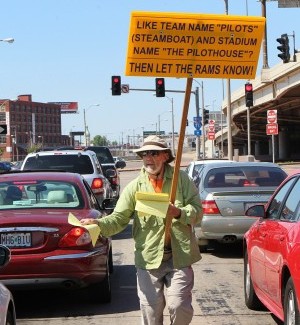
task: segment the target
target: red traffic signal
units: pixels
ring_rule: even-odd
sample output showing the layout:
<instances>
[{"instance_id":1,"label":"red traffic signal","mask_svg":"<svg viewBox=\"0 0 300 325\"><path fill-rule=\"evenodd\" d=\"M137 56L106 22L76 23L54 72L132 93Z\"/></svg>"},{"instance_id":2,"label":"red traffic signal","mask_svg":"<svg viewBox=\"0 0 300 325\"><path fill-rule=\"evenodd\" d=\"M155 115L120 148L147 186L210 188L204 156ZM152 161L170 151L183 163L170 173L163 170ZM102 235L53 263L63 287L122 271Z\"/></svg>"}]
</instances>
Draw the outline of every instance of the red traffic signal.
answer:
<instances>
[{"instance_id":1,"label":"red traffic signal","mask_svg":"<svg viewBox=\"0 0 300 325\"><path fill-rule=\"evenodd\" d=\"M252 107L253 105L253 87L251 83L246 83L245 86L245 102L247 107Z\"/></svg>"},{"instance_id":2,"label":"red traffic signal","mask_svg":"<svg viewBox=\"0 0 300 325\"><path fill-rule=\"evenodd\" d=\"M165 97L165 82L164 78L156 78L155 81L155 87L156 93L156 97Z\"/></svg>"},{"instance_id":3,"label":"red traffic signal","mask_svg":"<svg viewBox=\"0 0 300 325\"><path fill-rule=\"evenodd\" d=\"M113 97L115 95L121 95L121 77L119 76L112 76L112 85L111 87Z\"/></svg>"}]
</instances>

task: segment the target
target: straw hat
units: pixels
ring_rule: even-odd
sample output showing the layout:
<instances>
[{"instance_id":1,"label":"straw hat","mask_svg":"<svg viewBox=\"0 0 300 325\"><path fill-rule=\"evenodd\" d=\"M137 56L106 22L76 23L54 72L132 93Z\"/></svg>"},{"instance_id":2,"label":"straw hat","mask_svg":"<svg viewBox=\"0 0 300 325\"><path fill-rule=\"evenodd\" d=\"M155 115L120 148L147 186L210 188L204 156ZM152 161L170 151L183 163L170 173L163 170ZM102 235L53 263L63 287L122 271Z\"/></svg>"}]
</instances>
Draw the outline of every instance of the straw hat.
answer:
<instances>
[{"instance_id":1,"label":"straw hat","mask_svg":"<svg viewBox=\"0 0 300 325\"><path fill-rule=\"evenodd\" d=\"M163 139L155 135L151 135L144 139L144 142L142 146L138 149L133 150L133 152L136 152L141 158L141 153L145 151L154 150L160 151L164 151L168 153L169 154L169 158L166 162L166 163L170 163L171 162L175 159L170 148L168 146L167 142Z\"/></svg>"}]
</instances>

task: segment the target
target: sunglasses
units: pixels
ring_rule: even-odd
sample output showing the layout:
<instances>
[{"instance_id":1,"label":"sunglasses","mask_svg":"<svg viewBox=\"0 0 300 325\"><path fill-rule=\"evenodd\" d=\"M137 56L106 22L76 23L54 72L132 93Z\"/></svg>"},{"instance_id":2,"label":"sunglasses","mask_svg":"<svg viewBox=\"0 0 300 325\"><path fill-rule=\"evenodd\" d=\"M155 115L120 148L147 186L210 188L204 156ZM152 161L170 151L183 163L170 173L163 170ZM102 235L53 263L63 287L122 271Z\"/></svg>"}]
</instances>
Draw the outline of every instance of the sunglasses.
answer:
<instances>
[{"instance_id":1,"label":"sunglasses","mask_svg":"<svg viewBox=\"0 0 300 325\"><path fill-rule=\"evenodd\" d=\"M153 156L157 156L159 155L161 151L155 150L147 150L149 151L145 151L141 152L141 156L144 157L148 156L149 155Z\"/></svg>"}]
</instances>

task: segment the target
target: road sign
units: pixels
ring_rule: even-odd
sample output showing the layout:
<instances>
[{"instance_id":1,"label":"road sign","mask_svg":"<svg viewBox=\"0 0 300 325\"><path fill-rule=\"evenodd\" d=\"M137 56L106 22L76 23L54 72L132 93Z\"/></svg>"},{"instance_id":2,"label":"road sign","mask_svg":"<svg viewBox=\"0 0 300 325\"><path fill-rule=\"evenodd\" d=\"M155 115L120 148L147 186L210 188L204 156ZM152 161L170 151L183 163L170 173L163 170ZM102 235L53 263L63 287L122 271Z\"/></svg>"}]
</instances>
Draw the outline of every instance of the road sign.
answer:
<instances>
[{"instance_id":1,"label":"road sign","mask_svg":"<svg viewBox=\"0 0 300 325\"><path fill-rule=\"evenodd\" d=\"M121 92L124 93L129 93L129 84L122 84L121 87Z\"/></svg>"},{"instance_id":2,"label":"road sign","mask_svg":"<svg viewBox=\"0 0 300 325\"><path fill-rule=\"evenodd\" d=\"M210 78L255 79L257 64L259 56L261 44L265 29L265 17L253 16L240 16L192 13L152 12L134 11L131 14L126 63L126 76L148 76L190 78Z\"/></svg>"},{"instance_id":3,"label":"road sign","mask_svg":"<svg viewBox=\"0 0 300 325\"><path fill-rule=\"evenodd\" d=\"M266 134L269 135L278 135L278 124L276 123L268 123L266 126Z\"/></svg>"},{"instance_id":4,"label":"road sign","mask_svg":"<svg viewBox=\"0 0 300 325\"><path fill-rule=\"evenodd\" d=\"M210 125L209 123L208 128L208 130L211 132L215 132L215 126L214 125Z\"/></svg>"},{"instance_id":5,"label":"road sign","mask_svg":"<svg viewBox=\"0 0 300 325\"><path fill-rule=\"evenodd\" d=\"M215 132L208 132L208 136L207 134L208 140L215 140Z\"/></svg>"},{"instance_id":6,"label":"road sign","mask_svg":"<svg viewBox=\"0 0 300 325\"><path fill-rule=\"evenodd\" d=\"M209 126L210 125L214 125L215 124L215 120L211 119L208 121Z\"/></svg>"},{"instance_id":7,"label":"road sign","mask_svg":"<svg viewBox=\"0 0 300 325\"><path fill-rule=\"evenodd\" d=\"M7 133L7 126L5 123L4 125L0 125L0 134L2 135L6 135Z\"/></svg>"},{"instance_id":8,"label":"road sign","mask_svg":"<svg viewBox=\"0 0 300 325\"><path fill-rule=\"evenodd\" d=\"M194 130L194 135L197 136L201 136L202 133L201 130L197 129L198 130Z\"/></svg>"},{"instance_id":9,"label":"road sign","mask_svg":"<svg viewBox=\"0 0 300 325\"><path fill-rule=\"evenodd\" d=\"M201 121L201 117L195 117L193 118L194 124L195 129L199 130L200 129L202 125Z\"/></svg>"},{"instance_id":10,"label":"road sign","mask_svg":"<svg viewBox=\"0 0 300 325\"><path fill-rule=\"evenodd\" d=\"M268 110L267 113L267 123L277 123L277 110Z\"/></svg>"}]
</instances>

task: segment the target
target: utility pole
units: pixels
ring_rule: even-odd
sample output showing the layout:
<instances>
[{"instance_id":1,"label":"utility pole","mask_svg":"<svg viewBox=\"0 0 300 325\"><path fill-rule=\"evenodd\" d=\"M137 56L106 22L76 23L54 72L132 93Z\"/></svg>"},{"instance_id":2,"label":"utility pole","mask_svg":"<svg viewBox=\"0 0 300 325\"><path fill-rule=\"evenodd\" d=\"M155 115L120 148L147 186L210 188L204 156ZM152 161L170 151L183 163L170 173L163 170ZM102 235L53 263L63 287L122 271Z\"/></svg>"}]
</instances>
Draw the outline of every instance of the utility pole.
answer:
<instances>
[{"instance_id":1,"label":"utility pole","mask_svg":"<svg viewBox=\"0 0 300 325\"><path fill-rule=\"evenodd\" d=\"M227 141L228 145L228 153L227 155L229 160L232 160L233 158L232 136L232 128L231 130L232 125L231 124L232 120L231 107L231 90L230 79L226 79L227 83L227 127L228 131L227 135L228 137ZM224 0L225 2L225 10L227 16L228 14L228 0Z\"/></svg>"},{"instance_id":2,"label":"utility pole","mask_svg":"<svg viewBox=\"0 0 300 325\"><path fill-rule=\"evenodd\" d=\"M203 154L203 158L204 160L206 156L205 153L205 130L204 126L205 122L204 112L205 108L204 103L204 90L203 81L201 82L202 94L202 146Z\"/></svg>"},{"instance_id":3,"label":"utility pole","mask_svg":"<svg viewBox=\"0 0 300 325\"><path fill-rule=\"evenodd\" d=\"M196 110L196 114L197 120L200 116L199 111L200 111L199 100L199 87L196 87L195 94L195 100ZM200 154L200 136L196 136L196 160L200 160L201 159ZM204 127L202 123L202 137L204 133Z\"/></svg>"}]
</instances>

